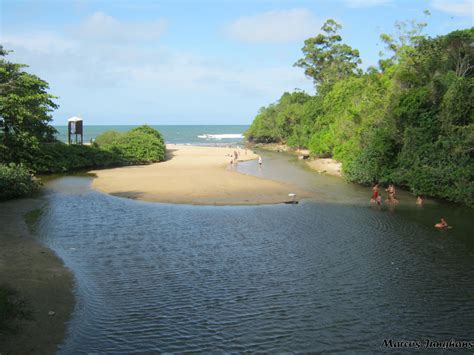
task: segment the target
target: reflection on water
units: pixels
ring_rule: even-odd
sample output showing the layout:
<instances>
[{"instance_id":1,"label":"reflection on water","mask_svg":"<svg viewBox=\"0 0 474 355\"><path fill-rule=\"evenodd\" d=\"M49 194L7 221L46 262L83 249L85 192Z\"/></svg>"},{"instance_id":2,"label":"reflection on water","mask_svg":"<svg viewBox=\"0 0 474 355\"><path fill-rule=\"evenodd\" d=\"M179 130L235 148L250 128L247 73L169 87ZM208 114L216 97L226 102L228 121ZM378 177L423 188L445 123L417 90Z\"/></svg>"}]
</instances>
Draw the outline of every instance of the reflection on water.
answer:
<instances>
[{"instance_id":1,"label":"reflection on water","mask_svg":"<svg viewBox=\"0 0 474 355\"><path fill-rule=\"evenodd\" d=\"M421 223L423 210L430 219L430 207L439 215L438 204L422 209L400 206L393 210L370 208L367 203L370 190L343 183L336 179L312 174L300 168L289 170L286 160L267 156L260 174L295 181L320 192L321 201L307 201L298 205L238 206L221 207L174 205L135 201L106 195L90 190L90 177L66 177L49 182L45 198L47 202L37 226L38 237L56 252L74 272L77 282L76 291L78 302L61 353L81 352L184 351L311 351L378 350L385 338L418 340L427 337L438 340L473 339L474 289L474 243L464 236L472 231L470 210L457 208L459 221L465 227L444 231L433 230L431 221ZM252 162L239 165L239 170L248 172L259 168Z\"/></svg>"}]
</instances>

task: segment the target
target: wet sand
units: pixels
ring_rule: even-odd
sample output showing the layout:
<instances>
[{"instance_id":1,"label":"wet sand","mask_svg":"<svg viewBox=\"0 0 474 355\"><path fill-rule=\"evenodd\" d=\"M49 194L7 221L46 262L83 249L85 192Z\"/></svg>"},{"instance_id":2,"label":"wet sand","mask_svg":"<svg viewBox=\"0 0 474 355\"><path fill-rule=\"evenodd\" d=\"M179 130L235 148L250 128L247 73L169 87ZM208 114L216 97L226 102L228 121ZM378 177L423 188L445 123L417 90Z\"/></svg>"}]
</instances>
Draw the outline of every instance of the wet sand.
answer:
<instances>
[{"instance_id":1,"label":"wet sand","mask_svg":"<svg viewBox=\"0 0 474 355\"><path fill-rule=\"evenodd\" d=\"M235 150L239 151L239 161L252 160L258 157L249 150L229 148L174 145L167 145L168 161L144 166L135 166L92 171L98 177L92 182L92 187L103 192L119 196L148 201L185 204L210 205L234 205L267 204L281 203L289 200L288 193L297 193L298 199L312 197L311 193L302 190L292 185L238 173L230 163L231 159L230 155Z\"/></svg>"},{"instance_id":2,"label":"wet sand","mask_svg":"<svg viewBox=\"0 0 474 355\"><path fill-rule=\"evenodd\" d=\"M1 227L0 238L0 286L6 286L19 291L19 298L25 301L33 316L33 320L20 320L16 324L19 328L18 333L0 336L0 354L47 354L54 353L64 337L67 322L74 307L73 284L73 278L71 272L65 267L60 259L50 250L42 246L36 241L31 236L23 216L27 213L40 207L40 201L33 199L22 199L0 203L0 223ZM51 316L47 313L51 311L56 313Z\"/></svg>"}]
</instances>

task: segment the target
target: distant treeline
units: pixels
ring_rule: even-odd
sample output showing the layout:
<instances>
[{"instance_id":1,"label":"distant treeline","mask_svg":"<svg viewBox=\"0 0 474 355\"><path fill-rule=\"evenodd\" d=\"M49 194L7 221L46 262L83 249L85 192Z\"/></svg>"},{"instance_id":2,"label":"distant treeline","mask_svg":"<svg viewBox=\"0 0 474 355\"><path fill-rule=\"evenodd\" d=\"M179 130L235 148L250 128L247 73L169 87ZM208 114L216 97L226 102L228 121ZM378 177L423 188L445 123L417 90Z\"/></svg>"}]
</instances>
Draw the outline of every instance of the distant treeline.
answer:
<instances>
[{"instance_id":1,"label":"distant treeline","mask_svg":"<svg viewBox=\"0 0 474 355\"><path fill-rule=\"evenodd\" d=\"M322 34L306 40L302 51L305 56L294 65L304 68L306 75L314 80L316 95L309 95L300 91L284 93L277 102L261 109L245 135L249 141L263 143L278 142L297 148L309 148L313 156L334 158L342 162L344 175L350 181L366 185L376 183L394 183L408 188L416 194L432 196L466 204L474 208L474 125L473 109L474 99L474 28L455 31L443 36L428 38L420 34L425 24L400 22L396 24L398 38L383 33L380 38L387 46L391 57L379 61L379 68L371 67L364 72L359 68L360 60L358 51L343 43L338 33L340 25L329 19L322 28Z\"/></svg>"},{"instance_id":2,"label":"distant treeline","mask_svg":"<svg viewBox=\"0 0 474 355\"><path fill-rule=\"evenodd\" d=\"M51 112L58 107L54 102L55 97L48 93L49 85L36 76L22 70L26 65L11 63L6 60L7 51L0 44L0 200L31 195L39 188L40 184L33 174L42 174L64 172L85 169L148 163L165 160L165 145L162 135L156 130L148 126L141 126L124 133L110 131L98 136L95 143L91 146L79 145L68 145L58 141L54 137L56 131L51 125Z\"/></svg>"}]
</instances>

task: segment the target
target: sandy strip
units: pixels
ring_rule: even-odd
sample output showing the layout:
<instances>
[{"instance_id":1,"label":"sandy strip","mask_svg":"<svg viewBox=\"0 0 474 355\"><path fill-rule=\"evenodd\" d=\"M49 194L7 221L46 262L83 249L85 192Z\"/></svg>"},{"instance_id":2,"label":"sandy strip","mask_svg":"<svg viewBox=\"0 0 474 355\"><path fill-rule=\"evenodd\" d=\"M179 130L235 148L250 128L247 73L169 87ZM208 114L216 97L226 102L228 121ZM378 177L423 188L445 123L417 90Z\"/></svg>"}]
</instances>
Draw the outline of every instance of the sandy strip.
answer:
<instances>
[{"instance_id":1,"label":"sandy strip","mask_svg":"<svg viewBox=\"0 0 474 355\"><path fill-rule=\"evenodd\" d=\"M309 167L315 170L320 173L341 177L342 175L342 163L339 162L333 159L327 158L317 158L313 160L306 160Z\"/></svg>"},{"instance_id":2,"label":"sandy strip","mask_svg":"<svg viewBox=\"0 0 474 355\"><path fill-rule=\"evenodd\" d=\"M24 214L39 207L40 201L32 199L21 199L0 203L0 284L18 290L20 298L25 300L35 319L18 321L19 330L17 334L0 335L0 354L51 354L56 352L58 344L62 341L65 333L66 325L74 306L73 285L73 277L69 270L65 268L61 260L50 250L42 246L32 238L23 218ZM47 313L51 311L56 312L51 316Z\"/></svg>"},{"instance_id":3,"label":"sandy strip","mask_svg":"<svg viewBox=\"0 0 474 355\"><path fill-rule=\"evenodd\" d=\"M92 185L96 190L119 196L143 200L169 203L211 205L236 205L281 203L289 200L288 193L296 193L298 199L311 197L311 194L291 185L239 173L230 165L231 155L236 149L239 154L239 161L251 160L258 157L249 150L219 147L205 147L178 145L166 145L169 157L167 161L151 165L126 167L93 171L97 176Z\"/></svg>"}]
</instances>

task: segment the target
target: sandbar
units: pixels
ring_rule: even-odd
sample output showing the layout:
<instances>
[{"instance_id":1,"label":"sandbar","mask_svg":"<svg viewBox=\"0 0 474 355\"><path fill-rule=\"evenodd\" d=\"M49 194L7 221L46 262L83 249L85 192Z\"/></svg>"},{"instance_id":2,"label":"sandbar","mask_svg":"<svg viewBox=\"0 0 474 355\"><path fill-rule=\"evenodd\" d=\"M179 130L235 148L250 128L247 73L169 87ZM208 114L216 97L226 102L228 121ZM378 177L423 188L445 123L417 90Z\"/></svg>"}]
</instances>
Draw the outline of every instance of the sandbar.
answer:
<instances>
[{"instance_id":1,"label":"sandbar","mask_svg":"<svg viewBox=\"0 0 474 355\"><path fill-rule=\"evenodd\" d=\"M289 184L244 174L236 171L236 163L230 165L231 157L234 151L238 151L239 155L238 162L259 158L250 150L222 147L175 145L167 144L167 151L168 160L162 162L148 165L124 167L92 171L96 176L92 183L92 187L100 191L118 196L148 201L182 204L209 205L242 205L283 203L290 200L289 193L295 193L298 199L311 197L311 193Z\"/></svg>"}]
</instances>

